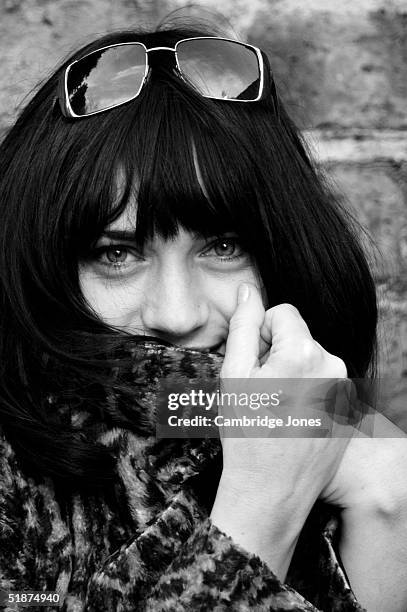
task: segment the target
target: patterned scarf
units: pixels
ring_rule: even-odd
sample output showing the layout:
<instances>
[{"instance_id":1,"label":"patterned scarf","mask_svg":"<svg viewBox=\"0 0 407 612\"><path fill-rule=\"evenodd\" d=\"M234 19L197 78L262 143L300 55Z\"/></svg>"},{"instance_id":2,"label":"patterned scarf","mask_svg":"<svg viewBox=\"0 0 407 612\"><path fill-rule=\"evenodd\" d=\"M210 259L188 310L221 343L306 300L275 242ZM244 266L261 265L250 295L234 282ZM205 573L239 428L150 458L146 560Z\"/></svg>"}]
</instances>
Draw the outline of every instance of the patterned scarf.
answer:
<instances>
[{"instance_id":1,"label":"patterned scarf","mask_svg":"<svg viewBox=\"0 0 407 612\"><path fill-rule=\"evenodd\" d=\"M163 387L208 388L208 383L217 388L221 356L145 342L141 344L129 342L126 348L131 364L124 372L118 367L114 376L134 385L134 399L130 407L118 384L103 391L97 413L80 400L49 397L49 409L58 412L62 423L71 424L87 437L105 445L116 459L116 483L102 494L76 492L66 495L53 479L26 477L11 444L0 436L0 588L4 591L56 591L60 594L63 612L96 611L216 611L279 610L348 612L362 610L355 600L334 552L335 534L339 519L331 508L318 501L304 527L285 584L281 583L261 559L246 551L214 526L208 518L222 468L220 443L218 439L157 439L155 430ZM122 414L123 426L111 425ZM57 605L47 610L62 610Z\"/></svg>"}]
</instances>

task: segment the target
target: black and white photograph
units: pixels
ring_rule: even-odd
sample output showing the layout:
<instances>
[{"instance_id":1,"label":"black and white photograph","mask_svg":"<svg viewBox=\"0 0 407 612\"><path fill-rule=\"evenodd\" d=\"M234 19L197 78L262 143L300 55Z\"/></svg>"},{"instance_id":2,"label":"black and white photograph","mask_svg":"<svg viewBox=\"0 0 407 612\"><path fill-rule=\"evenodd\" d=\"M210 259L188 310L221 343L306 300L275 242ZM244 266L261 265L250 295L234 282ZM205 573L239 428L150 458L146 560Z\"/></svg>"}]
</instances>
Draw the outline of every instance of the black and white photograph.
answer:
<instances>
[{"instance_id":1,"label":"black and white photograph","mask_svg":"<svg viewBox=\"0 0 407 612\"><path fill-rule=\"evenodd\" d=\"M75 612L407 612L407 0L197 0L0 0L0 611Z\"/></svg>"}]
</instances>

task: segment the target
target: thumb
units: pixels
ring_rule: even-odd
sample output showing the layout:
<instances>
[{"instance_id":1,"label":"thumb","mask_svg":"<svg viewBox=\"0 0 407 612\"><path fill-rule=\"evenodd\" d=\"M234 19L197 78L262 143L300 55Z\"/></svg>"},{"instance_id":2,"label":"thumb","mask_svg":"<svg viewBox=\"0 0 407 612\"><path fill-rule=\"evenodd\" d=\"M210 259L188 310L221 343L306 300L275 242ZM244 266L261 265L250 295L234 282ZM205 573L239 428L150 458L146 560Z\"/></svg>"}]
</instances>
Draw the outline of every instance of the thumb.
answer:
<instances>
[{"instance_id":1,"label":"thumb","mask_svg":"<svg viewBox=\"0 0 407 612\"><path fill-rule=\"evenodd\" d=\"M239 286L236 308L230 320L229 327L229 332L226 344L226 349L224 361L222 367L221 376L227 378L244 378L249 377L253 368L259 365L260 332L265 316L265 311L260 293L254 285L244 283Z\"/></svg>"}]
</instances>

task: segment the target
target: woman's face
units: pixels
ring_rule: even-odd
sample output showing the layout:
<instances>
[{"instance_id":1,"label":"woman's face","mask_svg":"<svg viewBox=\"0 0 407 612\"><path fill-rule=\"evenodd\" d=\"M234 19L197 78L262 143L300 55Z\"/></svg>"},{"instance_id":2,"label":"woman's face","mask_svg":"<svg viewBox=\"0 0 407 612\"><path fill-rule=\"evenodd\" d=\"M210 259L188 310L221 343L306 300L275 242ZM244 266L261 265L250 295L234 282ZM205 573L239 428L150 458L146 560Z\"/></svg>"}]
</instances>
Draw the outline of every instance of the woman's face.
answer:
<instances>
[{"instance_id":1,"label":"woman's face","mask_svg":"<svg viewBox=\"0 0 407 612\"><path fill-rule=\"evenodd\" d=\"M81 288L84 296L90 306L105 323L130 333L151 335L180 346L224 352L230 319L235 309L238 286L243 282L251 282L260 288L260 282L250 257L242 248L233 232L207 239L193 234L180 227L175 239L164 240L161 236L157 235L140 249L134 239L134 213L126 212L109 226L99 239L91 256L80 264L79 273Z\"/></svg>"}]
</instances>

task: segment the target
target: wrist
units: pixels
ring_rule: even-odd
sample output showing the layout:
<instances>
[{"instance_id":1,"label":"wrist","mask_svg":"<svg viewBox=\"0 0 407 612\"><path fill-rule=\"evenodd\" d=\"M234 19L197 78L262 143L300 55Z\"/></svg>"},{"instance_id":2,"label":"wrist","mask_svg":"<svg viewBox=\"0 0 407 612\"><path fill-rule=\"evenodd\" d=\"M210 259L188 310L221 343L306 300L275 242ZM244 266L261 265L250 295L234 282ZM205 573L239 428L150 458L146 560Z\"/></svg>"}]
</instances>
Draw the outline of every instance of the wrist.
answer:
<instances>
[{"instance_id":1,"label":"wrist","mask_svg":"<svg viewBox=\"0 0 407 612\"><path fill-rule=\"evenodd\" d=\"M297 481L295 484L288 480L281 477L273 478L268 470L234 469L224 468L219 482L218 493L223 492L233 499L237 506L247 506L253 513L257 507L260 515L265 509L276 510L277 508L286 509L290 514L290 523L302 526L319 494L319 490L313 487L311 483Z\"/></svg>"},{"instance_id":2,"label":"wrist","mask_svg":"<svg viewBox=\"0 0 407 612\"><path fill-rule=\"evenodd\" d=\"M305 504L287 491L274 490L270 487L265 487L263 482L257 476L250 479L248 475L224 473L221 478L211 514L212 523L248 552L258 555L272 570L280 580L284 581L298 537L314 501Z\"/></svg>"}]
</instances>

